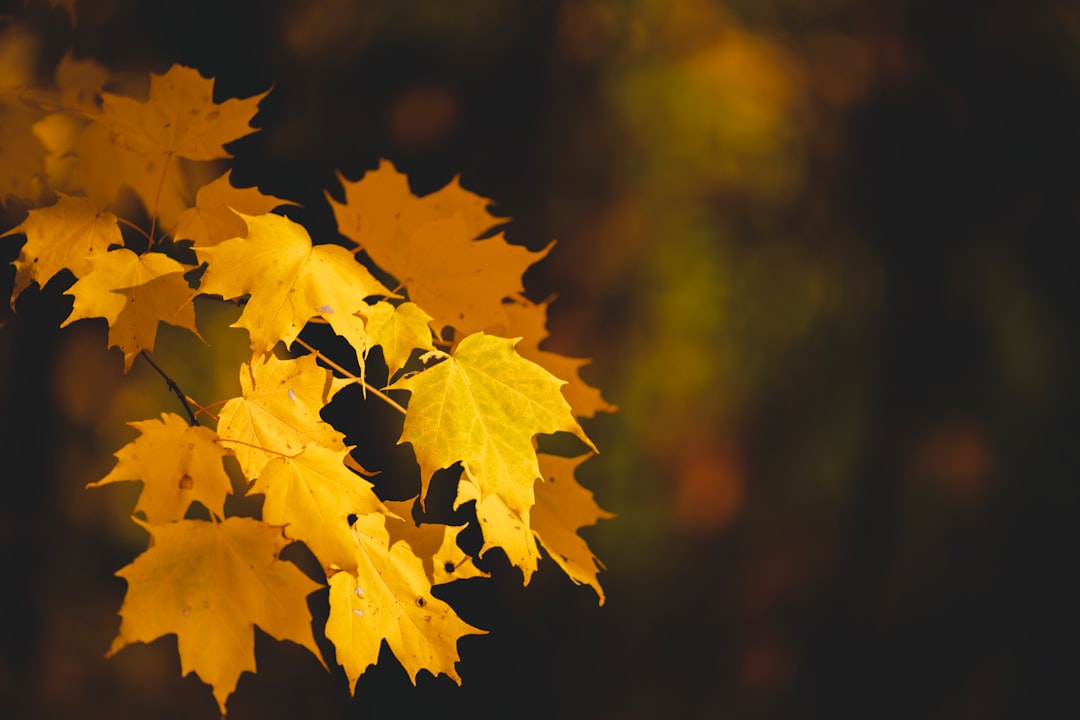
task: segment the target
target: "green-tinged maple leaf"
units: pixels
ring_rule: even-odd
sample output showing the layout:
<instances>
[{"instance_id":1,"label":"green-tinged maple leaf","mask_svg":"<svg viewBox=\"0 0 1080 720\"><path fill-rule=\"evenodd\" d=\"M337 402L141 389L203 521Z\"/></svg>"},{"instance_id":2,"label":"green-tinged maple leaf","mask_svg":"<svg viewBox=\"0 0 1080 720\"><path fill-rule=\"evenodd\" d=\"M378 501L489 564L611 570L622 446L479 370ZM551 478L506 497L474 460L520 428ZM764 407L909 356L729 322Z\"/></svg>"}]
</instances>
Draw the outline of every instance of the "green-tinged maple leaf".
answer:
<instances>
[{"instance_id":1,"label":"green-tinged maple leaf","mask_svg":"<svg viewBox=\"0 0 1080 720\"><path fill-rule=\"evenodd\" d=\"M173 234L175 240L192 240L194 246L211 246L233 238L246 237L248 230L247 224L238 213L250 215L261 215L283 205L295 205L295 203L262 193L256 188L237 188L232 185L230 180L231 170L198 189L195 206L184 211L180 216Z\"/></svg>"},{"instance_id":2,"label":"green-tinged maple leaf","mask_svg":"<svg viewBox=\"0 0 1080 720\"><path fill-rule=\"evenodd\" d=\"M56 203L48 207L30 210L26 220L3 235L19 233L25 234L27 240L15 261L16 273L11 301L13 305L19 294L34 282L43 287L53 276L66 268L79 278L91 272L93 258L104 255L110 245L123 245L123 240L115 215L101 210L85 198L60 195Z\"/></svg>"},{"instance_id":3,"label":"green-tinged maple leaf","mask_svg":"<svg viewBox=\"0 0 1080 720\"><path fill-rule=\"evenodd\" d=\"M318 366L313 354L285 361L270 355L242 364L240 372L241 396L228 401L219 414L218 433L222 441L233 449L244 475L250 480L255 480L274 457L299 455L310 442L332 449L344 449L343 435L319 417L319 413L338 390L352 381L334 379L331 372Z\"/></svg>"},{"instance_id":4,"label":"green-tinged maple leaf","mask_svg":"<svg viewBox=\"0 0 1080 720\"><path fill-rule=\"evenodd\" d=\"M589 584L596 592L602 606L606 597L596 576L603 566L577 532L579 528L592 525L601 519L609 519L615 516L601 509L595 501L591 492L583 488L574 477L575 469L591 455L586 454L576 458L568 458L539 453L538 457L545 482L536 483L536 501L531 514L531 528L546 551L576 584Z\"/></svg>"},{"instance_id":5,"label":"green-tinged maple leaf","mask_svg":"<svg viewBox=\"0 0 1080 720\"><path fill-rule=\"evenodd\" d=\"M405 541L421 560L430 583L436 585L448 583L456 580L490 576L476 567L471 558L457 543L458 534L467 526L451 526L435 523L416 524L412 519L413 500L405 501L388 501L384 504L395 517L387 518L386 525L391 543Z\"/></svg>"},{"instance_id":6,"label":"green-tinged maple leaf","mask_svg":"<svg viewBox=\"0 0 1080 720\"><path fill-rule=\"evenodd\" d=\"M224 517L224 501L231 488L231 480L223 468L222 458L230 452L217 442L217 435L213 430L199 426L191 426L181 417L172 413L163 413L160 420L155 419L128 423L140 432L140 436L116 452L117 464L105 477L86 486L95 487L122 481L142 481L144 485L134 511L142 511L149 523L163 523L182 519L192 501L197 501L218 517Z\"/></svg>"},{"instance_id":7,"label":"green-tinged maple leaf","mask_svg":"<svg viewBox=\"0 0 1080 720\"><path fill-rule=\"evenodd\" d=\"M306 597L320 587L292 563L280 560L278 554L287 542L280 529L249 518L230 517L219 523L187 520L159 525L141 523L153 537L151 546L117 574L129 583L120 614L122 618L119 633L110 650L110 656L131 643L148 643L166 634L176 634L183 675L194 672L211 687L222 713L242 671L255 672L254 625L278 640L294 641L322 660L313 636Z\"/></svg>"},{"instance_id":8,"label":"green-tinged maple leaf","mask_svg":"<svg viewBox=\"0 0 1080 720\"><path fill-rule=\"evenodd\" d=\"M415 348L429 351L434 350L430 325L431 317L414 303L406 302L397 306L381 300L365 310L366 322L366 335L370 346L382 346L383 354L389 372L388 377L392 378L405 364Z\"/></svg>"},{"instance_id":9,"label":"green-tinged maple leaf","mask_svg":"<svg viewBox=\"0 0 1080 720\"><path fill-rule=\"evenodd\" d=\"M344 667L352 692L360 675L378 660L381 643L385 640L414 683L419 672L425 669L434 675L445 674L460 684L461 680L456 670L458 640L465 635L483 633L460 619L449 605L431 594L431 583L421 561L406 542L390 543L385 524L386 516L377 513L358 517L354 527L359 543L356 572L340 571L330 577L330 612L325 631L326 637L335 645L338 662Z\"/></svg>"},{"instance_id":10,"label":"green-tinged maple leaf","mask_svg":"<svg viewBox=\"0 0 1080 720\"><path fill-rule=\"evenodd\" d=\"M399 442L411 443L420 467L424 494L433 473L461 461L465 479L474 484L481 500L492 494L499 496L522 530L528 529L528 513L534 502L533 484L541 476L532 442L534 435L563 431L575 434L592 449L596 449L572 416L570 408L560 391L563 382L535 363L522 359L514 350L515 341L478 333L464 338L453 354L438 364L397 381L390 387L408 390L412 393ZM516 543L513 537L484 536L488 546Z\"/></svg>"},{"instance_id":11,"label":"green-tinged maple leaf","mask_svg":"<svg viewBox=\"0 0 1080 720\"><path fill-rule=\"evenodd\" d=\"M386 512L369 482L347 469L343 461L349 450L344 448L334 450L312 443L294 457L276 457L267 463L252 488L252 492L266 494L262 517L265 522L284 526L287 537L304 542L326 571L332 566L347 570L356 570L357 539L348 521L348 516Z\"/></svg>"},{"instance_id":12,"label":"green-tinged maple leaf","mask_svg":"<svg viewBox=\"0 0 1080 720\"><path fill-rule=\"evenodd\" d=\"M522 274L527 268L545 256L551 246L535 253L525 248L507 243L501 234L481 240L476 238L503 220L485 212L489 201L461 189L456 180L451 186L422 198L413 196L404 177L385 162L355 183L339 178L345 189L345 204L331 201L341 233L365 250L373 262L408 288L410 299L432 316L435 332L440 335L447 326L455 329L457 338L479 331L504 332L508 319L502 305L505 298L518 298L523 291Z\"/></svg>"},{"instance_id":13,"label":"green-tinged maple leaf","mask_svg":"<svg viewBox=\"0 0 1080 720\"><path fill-rule=\"evenodd\" d=\"M221 103L213 102L213 80L205 78L192 68L175 65L164 75L151 74L149 98L145 101L110 93L103 93L102 109L76 143L75 152L79 158L78 178L88 195L111 202L122 185L131 186L150 213L160 217L164 226L172 227L189 204L189 187L178 159L205 161L228 158L224 145L255 131L249 124L266 92L244 99L228 99Z\"/></svg>"},{"instance_id":14,"label":"green-tinged maple leaf","mask_svg":"<svg viewBox=\"0 0 1080 720\"><path fill-rule=\"evenodd\" d=\"M199 261L210 263L199 288L202 293L220 295L226 299L251 295L235 326L249 329L253 353L267 353L279 340L291 345L309 319L321 313L351 315L367 307L365 297L391 295L351 253L337 245L313 246L306 230L297 223L278 215L247 216L240 214L248 227L247 237L228 240L212 247L195 247Z\"/></svg>"},{"instance_id":15,"label":"green-tinged maple leaf","mask_svg":"<svg viewBox=\"0 0 1080 720\"><path fill-rule=\"evenodd\" d=\"M112 251L95 255L91 261L92 270L75 283L65 294L72 295L75 299L72 311L61 327L81 318L104 317L109 325L109 347L118 346L124 354L125 372L129 369L134 358L141 350L153 350L159 321L188 329L197 335L194 306L191 302L192 292L182 274L189 268L160 253L152 252L140 256L123 247Z\"/></svg>"},{"instance_id":16,"label":"green-tinged maple leaf","mask_svg":"<svg viewBox=\"0 0 1080 720\"><path fill-rule=\"evenodd\" d=\"M557 377L568 380L562 390L576 417L592 417L599 411L612 412L618 409L603 399L599 390L587 384L581 377L579 372L590 360L570 357L540 349L541 342L548 337L546 326L548 301L537 304L524 299L505 304L504 308L510 319L507 335L522 338L515 348L521 356L544 367Z\"/></svg>"}]
</instances>

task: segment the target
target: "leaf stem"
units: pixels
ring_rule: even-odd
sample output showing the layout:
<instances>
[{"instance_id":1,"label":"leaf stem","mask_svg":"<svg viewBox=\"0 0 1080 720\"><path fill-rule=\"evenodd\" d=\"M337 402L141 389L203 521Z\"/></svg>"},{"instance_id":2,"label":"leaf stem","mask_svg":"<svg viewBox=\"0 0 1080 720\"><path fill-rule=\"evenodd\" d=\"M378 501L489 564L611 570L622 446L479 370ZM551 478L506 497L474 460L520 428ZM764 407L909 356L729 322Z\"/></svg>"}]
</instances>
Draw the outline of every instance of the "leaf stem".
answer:
<instances>
[{"instance_id":1,"label":"leaf stem","mask_svg":"<svg viewBox=\"0 0 1080 720\"><path fill-rule=\"evenodd\" d=\"M383 392L370 384L362 378L350 372L328 358L316 348L298 337L295 341L329 366L343 375L356 381L362 384L365 390L371 393L395 409L403 415L406 415L406 409Z\"/></svg>"},{"instance_id":2,"label":"leaf stem","mask_svg":"<svg viewBox=\"0 0 1080 720\"><path fill-rule=\"evenodd\" d=\"M198 426L199 423L185 393L180 389L178 385L152 358L147 350L143 349L140 354L166 382L168 387L180 400L188 416L190 426Z\"/></svg>"},{"instance_id":3,"label":"leaf stem","mask_svg":"<svg viewBox=\"0 0 1080 720\"><path fill-rule=\"evenodd\" d=\"M239 440L219 436L217 439L218 442L223 442L241 445L258 450L265 453L279 456L287 459L295 457L297 455L288 455L284 453L258 445Z\"/></svg>"},{"instance_id":4,"label":"leaf stem","mask_svg":"<svg viewBox=\"0 0 1080 720\"><path fill-rule=\"evenodd\" d=\"M141 227L123 217L117 217L117 222L126 226L132 229L142 236L147 239L148 243L147 250L154 245L153 236Z\"/></svg>"},{"instance_id":5,"label":"leaf stem","mask_svg":"<svg viewBox=\"0 0 1080 720\"><path fill-rule=\"evenodd\" d=\"M153 238L156 224L161 193L167 173L170 161L172 160L172 151L167 153L160 180L157 189L154 202L154 207L151 214L151 226L149 234L150 244L151 248L154 243Z\"/></svg>"}]
</instances>

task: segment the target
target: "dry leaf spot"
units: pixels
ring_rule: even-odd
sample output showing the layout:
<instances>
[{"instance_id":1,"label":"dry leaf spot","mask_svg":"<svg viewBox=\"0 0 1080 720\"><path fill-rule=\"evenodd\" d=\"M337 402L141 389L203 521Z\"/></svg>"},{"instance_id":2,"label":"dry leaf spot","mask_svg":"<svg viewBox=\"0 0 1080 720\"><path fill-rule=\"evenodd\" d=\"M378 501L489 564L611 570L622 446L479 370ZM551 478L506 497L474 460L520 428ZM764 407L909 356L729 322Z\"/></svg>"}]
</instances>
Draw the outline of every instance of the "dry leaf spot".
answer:
<instances>
[{"instance_id":1,"label":"dry leaf spot","mask_svg":"<svg viewBox=\"0 0 1080 720\"><path fill-rule=\"evenodd\" d=\"M179 485L180 489L184 490L188 490L192 489L193 485L193 480L190 475L185 474L180 478Z\"/></svg>"}]
</instances>

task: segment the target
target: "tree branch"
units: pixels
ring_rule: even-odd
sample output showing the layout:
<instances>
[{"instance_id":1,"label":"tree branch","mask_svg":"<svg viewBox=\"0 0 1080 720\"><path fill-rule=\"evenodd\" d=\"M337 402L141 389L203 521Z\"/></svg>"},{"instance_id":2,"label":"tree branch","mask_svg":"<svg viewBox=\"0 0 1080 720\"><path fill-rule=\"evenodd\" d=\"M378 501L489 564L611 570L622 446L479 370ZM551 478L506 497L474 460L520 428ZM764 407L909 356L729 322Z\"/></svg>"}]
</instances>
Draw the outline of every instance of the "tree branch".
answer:
<instances>
[{"instance_id":1,"label":"tree branch","mask_svg":"<svg viewBox=\"0 0 1080 720\"><path fill-rule=\"evenodd\" d=\"M194 412L185 395L174 380L152 359L147 350L143 349L140 354L166 382L168 387L180 400L188 416L190 426L198 426L199 424Z\"/></svg>"}]
</instances>

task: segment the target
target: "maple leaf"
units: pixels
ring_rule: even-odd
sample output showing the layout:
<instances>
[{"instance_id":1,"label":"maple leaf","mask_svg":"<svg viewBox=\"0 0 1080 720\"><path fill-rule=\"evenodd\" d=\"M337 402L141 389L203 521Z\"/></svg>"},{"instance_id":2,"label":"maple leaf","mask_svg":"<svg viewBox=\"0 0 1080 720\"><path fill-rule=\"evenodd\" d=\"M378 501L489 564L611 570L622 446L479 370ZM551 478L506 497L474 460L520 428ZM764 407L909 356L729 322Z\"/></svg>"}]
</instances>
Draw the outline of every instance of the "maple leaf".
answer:
<instances>
[{"instance_id":1,"label":"maple leaf","mask_svg":"<svg viewBox=\"0 0 1080 720\"><path fill-rule=\"evenodd\" d=\"M601 509L595 501L592 493L579 485L573 476L576 469L589 455L567 458L539 452L538 457L543 477L549 481L536 484L536 503L532 509L530 520L532 530L550 556L576 584L589 584L597 593L600 605L604 604L605 597L596 575L603 566L577 532L579 528L592 525L601 519L609 519L615 516Z\"/></svg>"},{"instance_id":2,"label":"maple leaf","mask_svg":"<svg viewBox=\"0 0 1080 720\"><path fill-rule=\"evenodd\" d=\"M383 514L373 514L358 517L354 527L359 543L356 572L346 571L337 572L330 577L330 611L325 630L326 637L336 646L338 662L344 667L352 693L360 675L377 661L383 639L402 665L414 684L419 671L427 670L434 675L445 674L459 684L461 680L455 666L459 658L456 646L462 636L484 632L462 621L448 604L431 594L431 583L420 560L406 542L390 544Z\"/></svg>"},{"instance_id":3,"label":"maple leaf","mask_svg":"<svg viewBox=\"0 0 1080 720\"><path fill-rule=\"evenodd\" d=\"M374 493L371 484L346 468L344 460L349 448L331 449L313 443L306 446L300 454L292 457L277 457L269 461L252 487L253 492L266 494L262 520L275 525L283 525L287 536L305 543L326 571L332 566L347 570L356 570L357 539L348 521L348 515L362 515L387 511Z\"/></svg>"},{"instance_id":4,"label":"maple leaf","mask_svg":"<svg viewBox=\"0 0 1080 720\"><path fill-rule=\"evenodd\" d=\"M521 336L522 340L517 344L516 349L521 356L544 367L557 377L568 380L562 391L577 417L593 417L598 411L613 412L618 408L606 402L598 389L587 384L580 376L580 369L589 363L588 359L574 358L540 349L539 344L549 336L546 329L547 311L550 300L537 304L520 298L517 302L507 303L503 306L510 319L507 335Z\"/></svg>"},{"instance_id":5,"label":"maple leaf","mask_svg":"<svg viewBox=\"0 0 1080 720\"><path fill-rule=\"evenodd\" d=\"M230 183L231 170L203 186L197 192L195 206L184 211L180 216L173 234L175 240L192 240L194 246L212 246L229 239L247 236L248 225L238 213L250 215L261 215L283 205L297 205L293 202L264 194L255 188L237 188Z\"/></svg>"},{"instance_id":6,"label":"maple leaf","mask_svg":"<svg viewBox=\"0 0 1080 720\"><path fill-rule=\"evenodd\" d=\"M289 457L299 455L309 443L314 442L333 450L344 448L343 435L319 417L319 413L336 392L352 381L333 378L331 372L318 366L312 354L293 359L281 360L271 355L242 365L240 372L241 397L231 399L224 405L219 416L218 434L223 442L236 441L234 452L245 476L254 481L273 458L282 456Z\"/></svg>"},{"instance_id":7,"label":"maple leaf","mask_svg":"<svg viewBox=\"0 0 1080 720\"><path fill-rule=\"evenodd\" d=\"M515 341L479 333L464 338L451 356L419 373L398 380L389 387L412 392L399 443L410 442L420 466L423 495L434 472L460 462L464 468L463 480L476 485L476 497L483 501L488 495L497 495L522 535L527 532L529 510L534 503L533 484L541 475L531 438L540 433L573 432L595 452L595 448L573 417L560 388L563 383L537 364L521 358L514 350ZM488 546L516 543L512 534L484 536ZM522 560L527 581L532 564L525 555Z\"/></svg>"},{"instance_id":8,"label":"maple leaf","mask_svg":"<svg viewBox=\"0 0 1080 720\"><path fill-rule=\"evenodd\" d=\"M195 247L199 261L210 263L201 283L200 291L207 294L216 294L228 299L250 294L243 312L234 326L248 328L253 353L268 352L279 340L291 345L309 319L319 314L352 315L367 307L366 297L391 294L351 253L337 245L313 246L306 230L300 225L282 216L270 214L251 216L239 214L248 226L247 237L228 240L212 247Z\"/></svg>"},{"instance_id":9,"label":"maple leaf","mask_svg":"<svg viewBox=\"0 0 1080 720\"><path fill-rule=\"evenodd\" d=\"M421 560L431 585L445 584L456 580L490 576L476 567L471 558L457 543L458 534L467 526L450 526L437 523L416 524L412 519L413 501L387 501L383 503L394 517L387 518L386 525L391 543L405 541Z\"/></svg>"},{"instance_id":10,"label":"maple leaf","mask_svg":"<svg viewBox=\"0 0 1080 720\"><path fill-rule=\"evenodd\" d=\"M481 557L494 546L502 549L511 565L519 568L523 574L523 581L526 586L537 569L540 554L535 535L531 530L531 507L509 506L506 499L500 494L484 493L482 488L468 476L463 476L459 481L457 492L453 505L455 511L469 502L475 502L474 511L483 539L483 544L479 552Z\"/></svg>"},{"instance_id":11,"label":"maple leaf","mask_svg":"<svg viewBox=\"0 0 1080 720\"><path fill-rule=\"evenodd\" d=\"M406 363L414 349L429 351L434 350L429 322L433 319L413 302L405 302L395 307L390 302L379 301L364 311L366 318L365 328L368 341L371 346L382 346L383 356L388 368L388 377L392 378Z\"/></svg>"},{"instance_id":12,"label":"maple leaf","mask_svg":"<svg viewBox=\"0 0 1080 720\"><path fill-rule=\"evenodd\" d=\"M213 689L221 714L243 671L256 671L254 651L254 625L278 640L293 641L321 658L313 636L306 596L320 587L293 564L279 559L278 555L287 542L280 529L249 518L231 517L219 522L185 520L159 525L139 522L152 536L152 545L129 565L116 572L129 583L122 608L120 630L110 649L109 656L135 642L148 643L166 634L176 634L183 676L194 672Z\"/></svg>"},{"instance_id":13,"label":"maple leaf","mask_svg":"<svg viewBox=\"0 0 1080 720\"><path fill-rule=\"evenodd\" d=\"M508 321L502 305L505 298L517 298L523 291L521 276L528 267L544 257L552 245L536 253L506 242L501 233L478 241L478 237L506 219L495 218L483 210L490 202L460 188L457 182L420 199L410 193L406 179L384 161L377 170L352 183L338 175L345 191L345 204L330 199L341 233L366 251L373 262L408 288L410 298L432 316L436 334L441 335L445 327L454 327L458 338L479 331L503 331Z\"/></svg>"},{"instance_id":14,"label":"maple leaf","mask_svg":"<svg viewBox=\"0 0 1080 720\"><path fill-rule=\"evenodd\" d=\"M54 73L57 91L57 102L63 110L49 114L36 123L33 128L34 134L46 149L45 170L49 187L57 191L69 189L78 161L74 151L77 140L89 122L88 117L99 114L101 92L109 77L108 71L95 61L87 59L76 60L69 50L59 62ZM110 198L106 198L98 205L103 207Z\"/></svg>"},{"instance_id":15,"label":"maple leaf","mask_svg":"<svg viewBox=\"0 0 1080 720\"><path fill-rule=\"evenodd\" d=\"M33 132L34 125L44 116L44 112L32 104L24 101L17 92L9 92L8 87L22 88L22 76L11 79L16 82L6 82L0 76L0 207L11 197L35 200L41 195L42 186L40 180L45 174L45 148ZM0 55L0 66L10 59Z\"/></svg>"},{"instance_id":16,"label":"maple leaf","mask_svg":"<svg viewBox=\"0 0 1080 720\"><path fill-rule=\"evenodd\" d=\"M31 284L36 282L41 288L55 275L66 268L79 279L91 271L93 258L104 254L110 245L122 245L123 241L116 216L111 213L99 210L94 204L85 198L60 195L57 203L48 207L30 210L26 219L19 225L2 236L23 233L27 240L15 261L16 273L11 302L13 307L17 296Z\"/></svg>"},{"instance_id":17,"label":"maple leaf","mask_svg":"<svg viewBox=\"0 0 1080 720\"><path fill-rule=\"evenodd\" d=\"M98 110L100 103L100 95L109 77L108 70L93 59L75 59L70 49L60 60L54 72L60 106L68 109L85 111Z\"/></svg>"},{"instance_id":18,"label":"maple leaf","mask_svg":"<svg viewBox=\"0 0 1080 720\"><path fill-rule=\"evenodd\" d=\"M109 325L109 347L118 346L124 354L125 372L129 369L134 358L142 349L153 350L158 322L164 322L188 329L198 336L194 307L190 301L193 294L182 274L189 268L160 253L152 252L139 256L124 247L92 257L92 270L75 283L65 294L72 295L75 299L72 311L61 327L81 318L104 317Z\"/></svg>"},{"instance_id":19,"label":"maple leaf","mask_svg":"<svg viewBox=\"0 0 1080 720\"><path fill-rule=\"evenodd\" d=\"M363 248L379 266L389 271L389 266L399 266L408 262L408 249L400 244L418 227L429 221L460 215L464 220L472 237L478 237L499 224L507 222L507 218L498 218L486 211L491 201L463 189L456 176L447 186L420 199L411 192L406 175L397 171L389 161L381 159L377 168L356 181L349 181L339 173L337 177L345 192L345 203L339 203L327 195L336 217L340 232Z\"/></svg>"},{"instance_id":20,"label":"maple leaf","mask_svg":"<svg viewBox=\"0 0 1080 720\"><path fill-rule=\"evenodd\" d=\"M102 109L76 143L82 185L88 194L110 202L124 184L132 187L150 213L160 217L166 226L172 227L188 204L188 185L177 157L195 161L208 161L230 157L223 146L254 131L249 124L266 92L243 99L231 98L219 104L213 101L213 80L205 78L195 69L175 64L164 75L151 74L149 97L146 101L103 92Z\"/></svg>"},{"instance_id":21,"label":"maple leaf","mask_svg":"<svg viewBox=\"0 0 1080 720\"><path fill-rule=\"evenodd\" d=\"M135 508L136 512L142 511L149 523L163 523L182 519L192 501L198 501L217 517L223 517L225 496L231 491L231 482L222 464L222 458L230 452L217 443L217 434L208 428L189 425L184 419L174 413L162 413L161 419L127 423L140 432L140 436L116 452L117 464L107 475L86 487L99 487L115 482L141 480L144 486Z\"/></svg>"}]
</instances>

